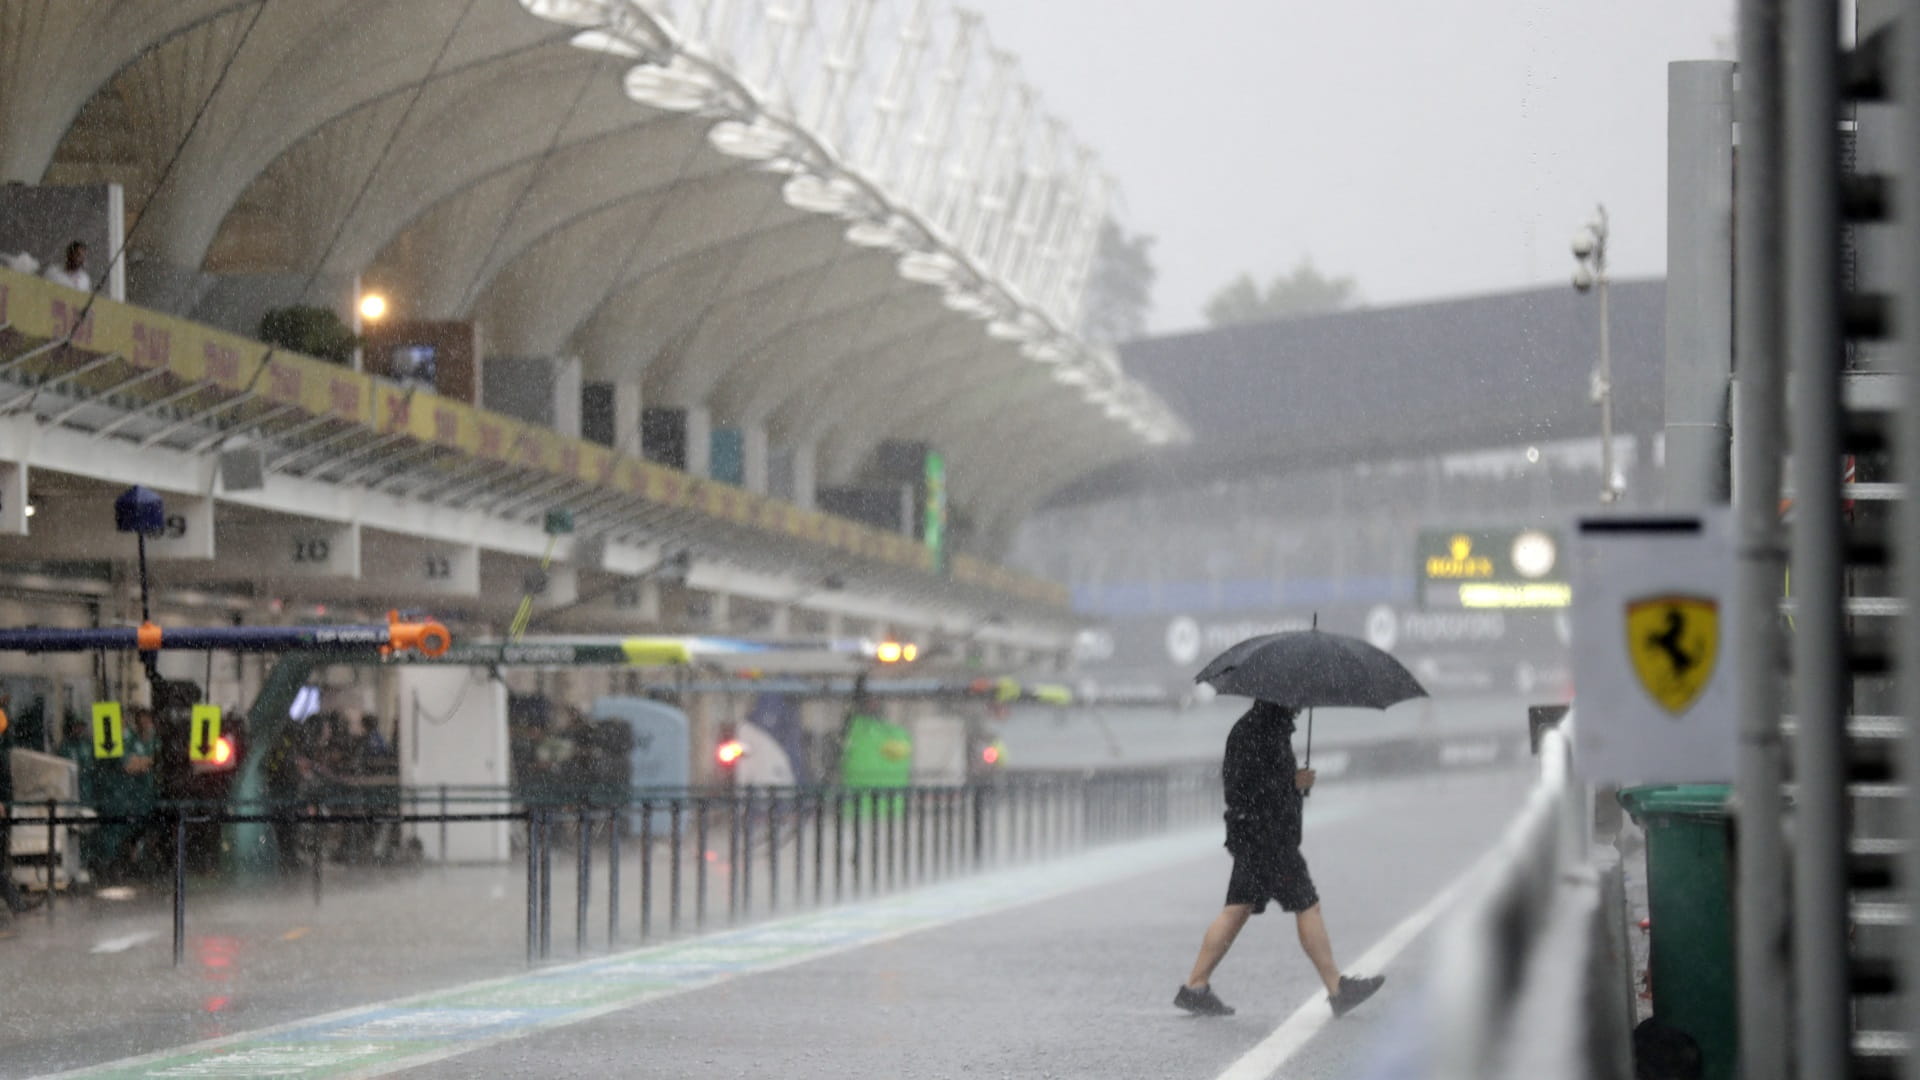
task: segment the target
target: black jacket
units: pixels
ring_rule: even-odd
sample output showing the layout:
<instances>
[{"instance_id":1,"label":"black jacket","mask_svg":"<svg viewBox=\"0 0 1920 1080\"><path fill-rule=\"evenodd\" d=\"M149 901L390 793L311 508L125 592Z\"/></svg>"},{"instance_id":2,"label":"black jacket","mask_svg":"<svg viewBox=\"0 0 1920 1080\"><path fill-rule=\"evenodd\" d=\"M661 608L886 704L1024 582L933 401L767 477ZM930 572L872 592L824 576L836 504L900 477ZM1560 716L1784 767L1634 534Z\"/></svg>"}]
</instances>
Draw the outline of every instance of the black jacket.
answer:
<instances>
[{"instance_id":1,"label":"black jacket","mask_svg":"<svg viewBox=\"0 0 1920 1080\"><path fill-rule=\"evenodd\" d=\"M1295 711L1259 701L1231 729L1225 748L1222 771L1226 808L1226 848L1237 857L1269 852L1277 848L1298 847L1302 837L1302 797L1293 780L1298 767L1291 744Z\"/></svg>"}]
</instances>

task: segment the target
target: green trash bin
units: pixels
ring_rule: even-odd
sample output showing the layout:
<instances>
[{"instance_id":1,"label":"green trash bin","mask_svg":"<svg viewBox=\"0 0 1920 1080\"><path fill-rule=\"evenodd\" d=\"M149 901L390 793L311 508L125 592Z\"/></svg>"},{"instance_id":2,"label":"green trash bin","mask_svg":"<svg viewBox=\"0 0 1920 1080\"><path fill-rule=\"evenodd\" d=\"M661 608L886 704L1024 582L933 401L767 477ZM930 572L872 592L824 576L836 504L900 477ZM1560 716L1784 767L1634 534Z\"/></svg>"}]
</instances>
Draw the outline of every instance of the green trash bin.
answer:
<instances>
[{"instance_id":1,"label":"green trash bin","mask_svg":"<svg viewBox=\"0 0 1920 1080\"><path fill-rule=\"evenodd\" d=\"M1618 800L1646 833L1648 889L1651 926L1651 977L1654 1018L1691 1036L1702 1051L1705 1080L1734 1080L1737 1075L1737 996L1727 801L1731 793L1728 785L1666 785L1623 789Z\"/></svg>"}]
</instances>

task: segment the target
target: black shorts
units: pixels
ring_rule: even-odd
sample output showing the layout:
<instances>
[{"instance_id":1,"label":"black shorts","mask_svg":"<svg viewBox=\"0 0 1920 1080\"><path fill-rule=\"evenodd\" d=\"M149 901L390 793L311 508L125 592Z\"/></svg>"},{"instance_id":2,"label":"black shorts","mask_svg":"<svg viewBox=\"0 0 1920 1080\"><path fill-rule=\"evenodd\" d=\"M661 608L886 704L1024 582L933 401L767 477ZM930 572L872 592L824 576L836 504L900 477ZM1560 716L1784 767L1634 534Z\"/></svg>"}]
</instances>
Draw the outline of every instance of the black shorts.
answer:
<instances>
[{"instance_id":1,"label":"black shorts","mask_svg":"<svg viewBox=\"0 0 1920 1080\"><path fill-rule=\"evenodd\" d=\"M1252 905L1254 914L1263 913L1270 899L1278 901L1283 911L1300 912L1316 906L1319 899L1303 856L1297 847L1279 848L1272 853L1235 859L1225 902L1227 906Z\"/></svg>"}]
</instances>

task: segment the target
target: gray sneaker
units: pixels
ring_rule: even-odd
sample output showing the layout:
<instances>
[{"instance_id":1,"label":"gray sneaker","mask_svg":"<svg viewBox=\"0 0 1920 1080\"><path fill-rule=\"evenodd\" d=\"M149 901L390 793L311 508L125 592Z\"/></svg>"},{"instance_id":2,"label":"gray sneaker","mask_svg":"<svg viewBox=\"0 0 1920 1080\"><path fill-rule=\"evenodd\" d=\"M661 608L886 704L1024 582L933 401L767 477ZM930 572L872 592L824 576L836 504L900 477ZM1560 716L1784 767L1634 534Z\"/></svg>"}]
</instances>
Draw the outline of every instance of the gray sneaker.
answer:
<instances>
[{"instance_id":1,"label":"gray sneaker","mask_svg":"<svg viewBox=\"0 0 1920 1080\"><path fill-rule=\"evenodd\" d=\"M1329 995L1329 1001L1335 1018L1343 1016L1375 994L1384 983L1385 975L1355 978L1342 975L1340 980L1338 993Z\"/></svg>"},{"instance_id":2,"label":"gray sneaker","mask_svg":"<svg viewBox=\"0 0 1920 1080\"><path fill-rule=\"evenodd\" d=\"M1174 1000L1176 1006L1196 1015L1209 1016L1234 1016L1235 1010L1219 999L1208 986L1197 990L1181 985Z\"/></svg>"}]
</instances>

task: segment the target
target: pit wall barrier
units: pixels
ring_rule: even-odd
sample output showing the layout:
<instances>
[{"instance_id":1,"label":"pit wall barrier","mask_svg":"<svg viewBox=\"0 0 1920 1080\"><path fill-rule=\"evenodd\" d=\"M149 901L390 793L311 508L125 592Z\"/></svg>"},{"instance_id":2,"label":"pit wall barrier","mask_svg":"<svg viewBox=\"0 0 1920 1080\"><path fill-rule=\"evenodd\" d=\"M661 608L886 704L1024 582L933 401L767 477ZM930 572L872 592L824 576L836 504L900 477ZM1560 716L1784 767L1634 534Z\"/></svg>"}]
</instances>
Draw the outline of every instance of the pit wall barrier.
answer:
<instances>
[{"instance_id":1,"label":"pit wall barrier","mask_svg":"<svg viewBox=\"0 0 1920 1080\"><path fill-rule=\"evenodd\" d=\"M1630 1037L1635 1013L1623 870L1616 851L1593 844L1593 791L1572 774L1571 715L1558 727L1538 731L1540 777L1499 843L1466 878L1451 910L1434 929L1433 977L1426 991L1419 1043L1420 1075L1450 1080L1552 1076L1572 1080L1629 1080L1634 1074Z\"/></svg>"}]
</instances>

